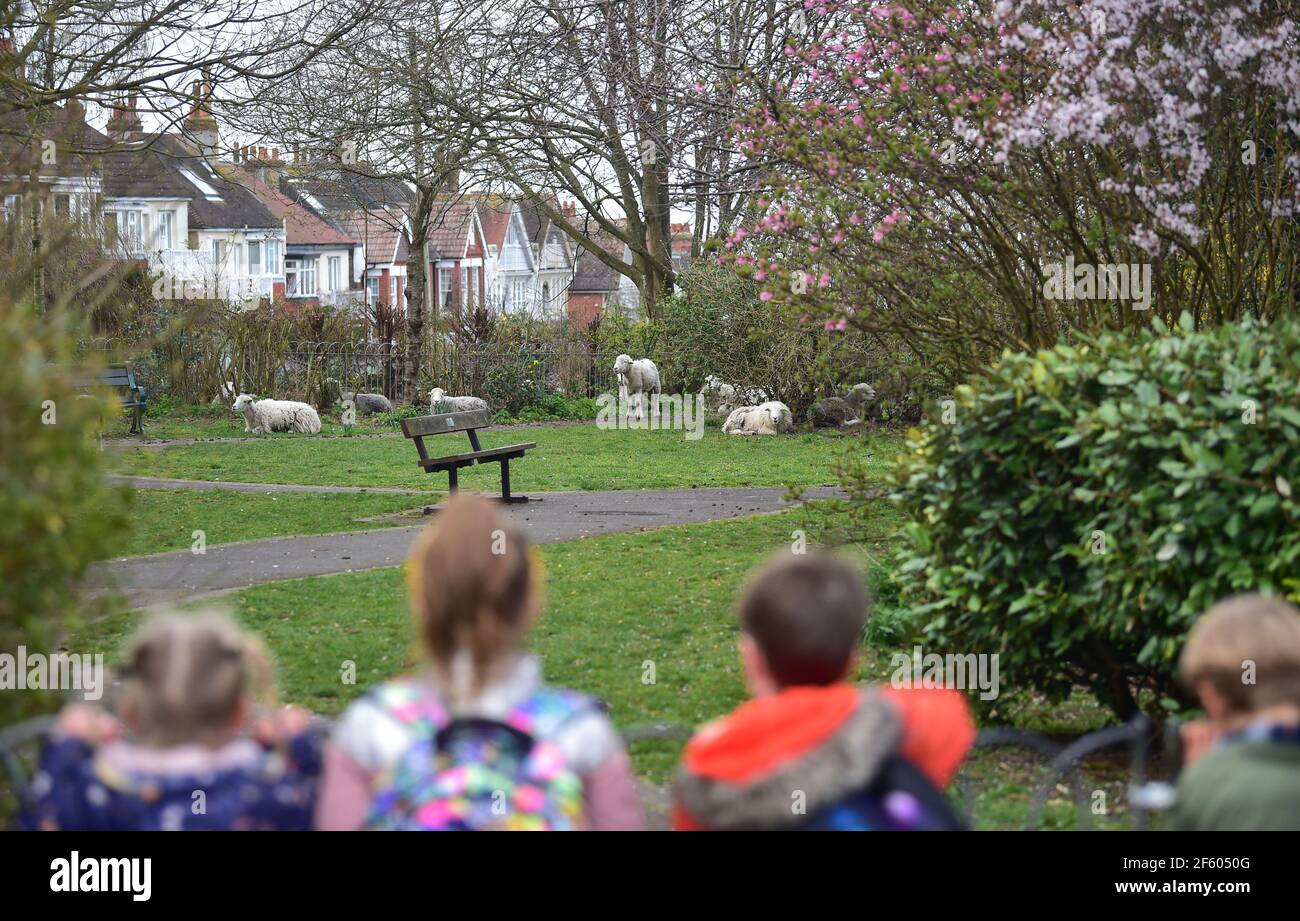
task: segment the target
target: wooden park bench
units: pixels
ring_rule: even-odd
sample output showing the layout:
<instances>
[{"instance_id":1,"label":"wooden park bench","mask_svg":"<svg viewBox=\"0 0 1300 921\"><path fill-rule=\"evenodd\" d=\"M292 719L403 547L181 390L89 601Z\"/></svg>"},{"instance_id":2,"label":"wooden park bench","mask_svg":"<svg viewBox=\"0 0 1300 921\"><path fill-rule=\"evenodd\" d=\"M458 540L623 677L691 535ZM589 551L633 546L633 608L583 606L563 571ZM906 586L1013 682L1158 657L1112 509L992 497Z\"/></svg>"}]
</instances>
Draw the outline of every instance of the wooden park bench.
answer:
<instances>
[{"instance_id":1,"label":"wooden park bench","mask_svg":"<svg viewBox=\"0 0 1300 921\"><path fill-rule=\"evenodd\" d=\"M78 382L78 386L85 390L100 386L119 390L122 407L131 411L132 424L130 434L144 434L143 421L146 404L146 389L137 383L133 371L125 365L110 365L95 373L87 373Z\"/></svg>"},{"instance_id":2,"label":"wooden park bench","mask_svg":"<svg viewBox=\"0 0 1300 921\"><path fill-rule=\"evenodd\" d=\"M512 495L510 487L509 460L525 456L526 451L536 447L536 443L523 443L485 449L480 444L477 432L492 425L488 411L469 412L455 412L402 419L401 426L405 437L413 439L419 454L419 464L426 472L447 471L449 478L449 493L454 496L458 491L458 472L460 468L485 463L499 463L501 472L501 501L508 503L528 502L528 497ZM455 432L466 432L473 451L434 458L430 457L424 441L426 437Z\"/></svg>"}]
</instances>

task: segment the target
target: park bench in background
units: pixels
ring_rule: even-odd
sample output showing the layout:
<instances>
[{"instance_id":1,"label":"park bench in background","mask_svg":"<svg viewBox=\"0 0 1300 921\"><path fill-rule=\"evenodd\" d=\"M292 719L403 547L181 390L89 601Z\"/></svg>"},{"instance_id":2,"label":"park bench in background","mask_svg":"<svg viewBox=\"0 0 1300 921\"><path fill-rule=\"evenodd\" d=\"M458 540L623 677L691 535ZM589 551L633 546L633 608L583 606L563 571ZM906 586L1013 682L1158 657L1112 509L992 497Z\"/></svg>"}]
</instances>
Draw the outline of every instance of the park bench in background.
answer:
<instances>
[{"instance_id":1,"label":"park bench in background","mask_svg":"<svg viewBox=\"0 0 1300 921\"><path fill-rule=\"evenodd\" d=\"M104 387L116 389L119 393L122 407L131 411L132 424L129 434L143 434L143 421L146 404L146 395L145 388L137 383L133 371L125 365L110 365L97 372L86 372L78 381L78 386L83 389Z\"/></svg>"},{"instance_id":2,"label":"park bench in background","mask_svg":"<svg viewBox=\"0 0 1300 921\"><path fill-rule=\"evenodd\" d=\"M523 443L487 449L482 448L477 435L478 431L491 426L489 414L485 411L447 413L403 419L401 425L405 437L413 439L419 454L419 465L427 472L446 471L449 478L449 492L453 495L458 492L458 472L460 468L485 463L499 463L501 471L501 501L511 503L528 501L528 497L511 495L509 471L509 460L525 456L526 451L536 447L536 443ZM468 452L440 457L430 457L424 441L426 437L457 432L466 432L472 449Z\"/></svg>"}]
</instances>

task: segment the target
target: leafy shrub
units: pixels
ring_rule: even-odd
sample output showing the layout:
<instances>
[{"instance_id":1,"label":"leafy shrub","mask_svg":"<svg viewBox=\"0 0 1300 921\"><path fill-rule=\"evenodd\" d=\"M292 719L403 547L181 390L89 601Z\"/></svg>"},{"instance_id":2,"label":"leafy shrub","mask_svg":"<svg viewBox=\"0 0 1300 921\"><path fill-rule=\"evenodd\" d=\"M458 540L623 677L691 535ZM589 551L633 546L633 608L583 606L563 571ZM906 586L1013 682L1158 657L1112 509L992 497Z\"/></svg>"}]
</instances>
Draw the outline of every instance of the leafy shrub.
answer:
<instances>
[{"instance_id":1,"label":"leafy shrub","mask_svg":"<svg viewBox=\"0 0 1300 921\"><path fill-rule=\"evenodd\" d=\"M896 493L910 519L899 567L902 599L913 606L935 651L999 654L1004 683L1014 694L1035 691L1058 701L1079 685L1118 715L1177 705L1176 657L1190 624L1213 602L1229 594L1257 590L1300 597L1300 512L1290 479L1300 477L1300 323L1290 320L1265 327L1250 321L1199 332L1186 314L1175 329L1106 334L1032 354L1008 352L994 367L956 390L955 401L910 435L894 473Z\"/></svg>"},{"instance_id":2,"label":"leafy shrub","mask_svg":"<svg viewBox=\"0 0 1300 921\"><path fill-rule=\"evenodd\" d=\"M25 305L4 299L0 304L0 437L0 651L13 653L21 643L31 652L48 652L82 605L78 585L91 562L111 555L125 522L126 494L105 484L97 438L107 414L120 411L117 401L80 395L77 384L79 375L72 370L76 332L60 311L39 318ZM41 705L36 696L12 693L0 694L0 726L29 714Z\"/></svg>"},{"instance_id":3,"label":"leafy shrub","mask_svg":"<svg viewBox=\"0 0 1300 921\"><path fill-rule=\"evenodd\" d=\"M425 415L429 413L429 406L397 405L391 411L376 413L369 417L373 424L384 426L398 427L403 419Z\"/></svg>"},{"instance_id":4,"label":"leafy shrub","mask_svg":"<svg viewBox=\"0 0 1300 921\"><path fill-rule=\"evenodd\" d=\"M513 414L503 410L496 413L493 420L498 424L507 424L561 420L591 420L596 418L599 410L599 405L596 400L584 397L568 397L561 394L547 394L539 400L522 408Z\"/></svg>"}]
</instances>

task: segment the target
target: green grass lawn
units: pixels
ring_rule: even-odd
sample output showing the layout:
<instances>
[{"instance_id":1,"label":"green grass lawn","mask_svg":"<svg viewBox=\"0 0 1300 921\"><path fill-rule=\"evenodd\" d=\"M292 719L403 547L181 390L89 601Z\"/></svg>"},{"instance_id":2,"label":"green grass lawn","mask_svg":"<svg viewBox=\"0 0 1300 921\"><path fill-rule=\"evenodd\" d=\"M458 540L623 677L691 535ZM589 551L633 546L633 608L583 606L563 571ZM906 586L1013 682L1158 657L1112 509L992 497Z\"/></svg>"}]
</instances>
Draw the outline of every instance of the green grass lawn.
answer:
<instances>
[{"instance_id":1,"label":"green grass lawn","mask_svg":"<svg viewBox=\"0 0 1300 921\"><path fill-rule=\"evenodd\" d=\"M132 530L125 543L114 552L118 556L130 556L191 548L197 531L204 531L203 538L208 545L291 535L310 535L419 523L424 519L415 512L412 517L367 521L361 519L419 509L423 497L380 494L357 494L253 493L226 491L160 490L136 490L131 502Z\"/></svg>"},{"instance_id":2,"label":"green grass lawn","mask_svg":"<svg viewBox=\"0 0 1300 921\"><path fill-rule=\"evenodd\" d=\"M711 427L700 440L688 441L680 431L604 431L591 426L488 429L480 438L485 447L535 441L538 447L511 465L512 484L518 492L539 491L685 488L692 486L771 486L832 484L834 460L851 450L883 471L901 444L897 435L846 436L803 434L769 437L726 436ZM340 437L274 435L247 442L199 444L153 449L115 450L112 463L120 473L208 480L325 485L412 487L434 491L446 490L445 474L426 474L417 466L415 446L404 438ZM498 490L500 472L496 464L462 469L461 485L468 489ZM445 435L427 441L431 455L462 453L470 448L464 435Z\"/></svg>"},{"instance_id":3,"label":"green grass lawn","mask_svg":"<svg viewBox=\"0 0 1300 921\"><path fill-rule=\"evenodd\" d=\"M231 400L219 404L195 405L165 403L147 408L144 422L146 439L161 440L248 437L243 418L235 414L230 407ZM339 435L363 433L400 432L398 425L380 416L360 417L352 427L343 427L338 413L321 413L322 435ZM129 434L130 416L113 414L104 431L104 438L128 442L139 438ZM265 437L280 438L306 437L285 433L278 433Z\"/></svg>"}]
</instances>

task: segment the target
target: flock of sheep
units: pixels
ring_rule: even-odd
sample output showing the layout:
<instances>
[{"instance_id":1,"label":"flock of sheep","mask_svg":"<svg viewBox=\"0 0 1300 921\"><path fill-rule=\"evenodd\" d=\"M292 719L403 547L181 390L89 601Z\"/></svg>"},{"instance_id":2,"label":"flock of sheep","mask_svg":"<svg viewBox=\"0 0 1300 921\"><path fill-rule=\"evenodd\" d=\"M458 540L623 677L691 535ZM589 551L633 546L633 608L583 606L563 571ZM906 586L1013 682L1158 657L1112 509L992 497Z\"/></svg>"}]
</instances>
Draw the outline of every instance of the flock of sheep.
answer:
<instances>
[{"instance_id":1,"label":"flock of sheep","mask_svg":"<svg viewBox=\"0 0 1300 921\"><path fill-rule=\"evenodd\" d=\"M269 399L257 400L249 394L241 393L235 400L232 407L233 411L244 418L247 432L254 434L285 432L316 434L322 429L319 415L314 407L305 402ZM342 391L339 402L344 407L351 406L357 415L362 417L394 410L391 401L382 394ZM480 398L447 396L442 388L434 388L430 393L430 412L437 413L488 410L488 404Z\"/></svg>"},{"instance_id":2,"label":"flock of sheep","mask_svg":"<svg viewBox=\"0 0 1300 921\"><path fill-rule=\"evenodd\" d=\"M702 391L706 407L719 417L724 417L723 434L768 435L789 432L794 426L793 414L785 403L770 399L767 392L758 388L737 387L709 374ZM304 402L267 399L257 401L250 394L240 393L231 408L245 419L247 432L254 434L273 432L320 433L321 423L316 409ZM629 355L619 354L613 367L619 383L619 398L622 405L635 408L638 420L644 418L647 399L662 392L661 378L654 362L647 358L633 360ZM867 383L852 385L844 397L825 398L813 406L811 418L813 426L819 428L837 428L858 424L864 406L875 399L875 392ZM471 396L450 396L440 387L430 391L430 413L485 411L490 407L483 399ZM391 402L384 395L343 391L340 402L344 407L351 406L359 417L393 410Z\"/></svg>"}]
</instances>

